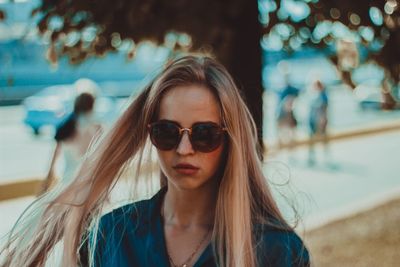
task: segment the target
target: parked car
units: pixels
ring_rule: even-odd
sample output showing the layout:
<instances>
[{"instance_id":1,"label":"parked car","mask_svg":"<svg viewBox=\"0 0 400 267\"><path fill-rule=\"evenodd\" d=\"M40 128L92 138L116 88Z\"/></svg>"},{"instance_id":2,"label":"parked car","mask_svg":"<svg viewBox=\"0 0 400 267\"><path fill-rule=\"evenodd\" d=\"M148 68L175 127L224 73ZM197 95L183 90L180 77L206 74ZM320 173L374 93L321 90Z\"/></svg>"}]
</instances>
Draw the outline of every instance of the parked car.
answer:
<instances>
[{"instance_id":1,"label":"parked car","mask_svg":"<svg viewBox=\"0 0 400 267\"><path fill-rule=\"evenodd\" d=\"M69 115L73 110L75 97L80 93L79 87L83 84L88 84L88 79L83 80L78 80L75 84L57 85L47 87L32 96L26 98L23 102L25 113L24 123L31 127L35 134L40 134L40 129L44 126L51 126L55 128L59 126ZM115 101L112 97L103 95L102 90L98 87L94 89L96 92L96 100L94 110L96 118L97 118L101 121L112 119L115 112Z\"/></svg>"},{"instance_id":2,"label":"parked car","mask_svg":"<svg viewBox=\"0 0 400 267\"><path fill-rule=\"evenodd\" d=\"M381 109L383 102L381 91L381 88L374 86L366 84L359 84L354 90L354 94L359 104L362 109Z\"/></svg>"},{"instance_id":3,"label":"parked car","mask_svg":"<svg viewBox=\"0 0 400 267\"><path fill-rule=\"evenodd\" d=\"M387 103L384 102L384 95L382 92L382 85L380 84L363 83L359 85L354 89L354 94L360 106L364 110L370 109L379 110L387 108ZM400 92L398 87L394 89L391 95L394 101L394 103L390 105L390 109L400 109Z\"/></svg>"}]
</instances>

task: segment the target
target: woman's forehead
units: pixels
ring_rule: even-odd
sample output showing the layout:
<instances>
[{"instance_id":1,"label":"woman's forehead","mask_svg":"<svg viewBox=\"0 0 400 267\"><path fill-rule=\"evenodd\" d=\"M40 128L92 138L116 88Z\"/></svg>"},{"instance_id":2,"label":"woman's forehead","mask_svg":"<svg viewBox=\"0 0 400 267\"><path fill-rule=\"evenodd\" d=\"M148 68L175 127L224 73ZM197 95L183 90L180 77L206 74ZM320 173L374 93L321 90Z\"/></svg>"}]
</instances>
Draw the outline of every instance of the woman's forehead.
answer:
<instances>
[{"instance_id":1,"label":"woman's forehead","mask_svg":"<svg viewBox=\"0 0 400 267\"><path fill-rule=\"evenodd\" d=\"M183 126L190 126L194 123L200 121L212 121L220 124L220 109L218 101L210 89L201 85L188 85L186 86L180 86L169 89L161 99L159 113L159 119L164 119L176 121Z\"/></svg>"}]
</instances>

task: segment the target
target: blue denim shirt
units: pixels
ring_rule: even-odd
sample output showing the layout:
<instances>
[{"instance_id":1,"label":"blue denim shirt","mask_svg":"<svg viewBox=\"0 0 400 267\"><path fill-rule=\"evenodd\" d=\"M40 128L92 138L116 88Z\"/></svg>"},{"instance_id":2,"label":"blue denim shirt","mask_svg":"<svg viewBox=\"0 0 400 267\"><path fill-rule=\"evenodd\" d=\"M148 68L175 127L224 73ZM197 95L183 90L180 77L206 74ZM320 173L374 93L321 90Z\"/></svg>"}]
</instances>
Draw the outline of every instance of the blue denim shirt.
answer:
<instances>
[{"instance_id":1,"label":"blue denim shirt","mask_svg":"<svg viewBox=\"0 0 400 267\"><path fill-rule=\"evenodd\" d=\"M166 249L162 219L160 213L160 207L165 190L160 190L153 198L124 206L113 211L105 215L101 218L96 244L95 255L95 267L107 267L111 266L124 267L140 266L141 267L169 267L170 265ZM309 266L309 255L300 238L293 231L273 229L270 227L263 227L260 238L261 242L257 247L257 251L259 266L283 267L296 266ZM217 267L211 244L209 244L195 263L194 267Z\"/></svg>"}]
</instances>

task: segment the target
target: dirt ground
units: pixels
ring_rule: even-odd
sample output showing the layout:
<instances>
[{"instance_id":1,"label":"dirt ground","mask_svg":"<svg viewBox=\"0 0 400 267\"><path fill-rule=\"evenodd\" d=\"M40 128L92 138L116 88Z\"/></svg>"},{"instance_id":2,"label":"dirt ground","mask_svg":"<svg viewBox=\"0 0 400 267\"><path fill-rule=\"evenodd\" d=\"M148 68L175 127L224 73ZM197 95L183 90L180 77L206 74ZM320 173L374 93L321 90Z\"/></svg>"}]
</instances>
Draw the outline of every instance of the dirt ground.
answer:
<instances>
[{"instance_id":1,"label":"dirt ground","mask_svg":"<svg viewBox=\"0 0 400 267\"><path fill-rule=\"evenodd\" d=\"M344 219L333 222L321 227L308 232L303 236L312 256L313 262L313 266L318 267L393 267L400 267L400 198L398 198L365 212L360 213Z\"/></svg>"}]
</instances>

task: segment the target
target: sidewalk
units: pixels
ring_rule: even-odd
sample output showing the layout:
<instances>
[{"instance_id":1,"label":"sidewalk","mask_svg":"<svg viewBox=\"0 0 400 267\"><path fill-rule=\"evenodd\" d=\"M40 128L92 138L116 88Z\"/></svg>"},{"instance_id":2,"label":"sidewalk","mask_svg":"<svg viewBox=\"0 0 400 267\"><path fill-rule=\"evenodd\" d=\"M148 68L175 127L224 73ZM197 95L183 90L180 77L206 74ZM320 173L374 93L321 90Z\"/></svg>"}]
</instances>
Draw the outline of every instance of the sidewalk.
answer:
<instances>
[{"instance_id":1,"label":"sidewalk","mask_svg":"<svg viewBox=\"0 0 400 267\"><path fill-rule=\"evenodd\" d=\"M331 143L329 155L325 155L321 145L317 147L317 163L312 167L308 165L308 147L299 147L293 152L284 151L270 157L266 166L266 173L268 178L280 184L288 181L292 190L285 189L284 194L292 196L300 207L299 211L303 218L305 227L309 229L320 226L330 221L347 215L356 211L368 209L372 206L400 196L400 172L399 163L400 143L400 130L343 140ZM286 212L290 214L290 209L285 205Z\"/></svg>"},{"instance_id":2,"label":"sidewalk","mask_svg":"<svg viewBox=\"0 0 400 267\"><path fill-rule=\"evenodd\" d=\"M35 197L31 196L27 197L19 198L15 199L6 201L1 201L0 204L0 214L3 214L2 218L0 222L0 247L3 241L3 239L2 241L3 236L7 234L11 229L22 213L35 199Z\"/></svg>"}]
</instances>

